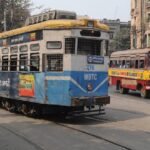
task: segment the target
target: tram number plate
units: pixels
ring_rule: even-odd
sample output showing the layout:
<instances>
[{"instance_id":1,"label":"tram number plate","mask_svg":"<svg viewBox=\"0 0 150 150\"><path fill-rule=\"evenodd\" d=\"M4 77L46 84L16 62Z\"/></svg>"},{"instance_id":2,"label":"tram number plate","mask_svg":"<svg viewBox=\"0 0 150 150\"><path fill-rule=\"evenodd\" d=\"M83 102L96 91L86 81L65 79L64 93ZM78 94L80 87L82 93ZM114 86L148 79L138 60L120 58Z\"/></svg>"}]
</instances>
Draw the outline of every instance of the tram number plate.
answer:
<instances>
[{"instance_id":1,"label":"tram number plate","mask_svg":"<svg viewBox=\"0 0 150 150\"><path fill-rule=\"evenodd\" d=\"M104 64L104 57L100 56L87 56L87 62L90 64Z\"/></svg>"}]
</instances>

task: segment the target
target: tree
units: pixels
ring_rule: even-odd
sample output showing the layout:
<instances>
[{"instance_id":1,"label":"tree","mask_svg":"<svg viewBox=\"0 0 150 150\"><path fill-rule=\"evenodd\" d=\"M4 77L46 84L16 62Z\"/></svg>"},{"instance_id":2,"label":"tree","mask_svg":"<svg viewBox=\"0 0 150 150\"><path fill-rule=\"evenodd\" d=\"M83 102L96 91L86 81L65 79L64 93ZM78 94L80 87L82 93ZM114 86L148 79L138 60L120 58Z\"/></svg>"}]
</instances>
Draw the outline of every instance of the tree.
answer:
<instances>
[{"instance_id":1,"label":"tree","mask_svg":"<svg viewBox=\"0 0 150 150\"><path fill-rule=\"evenodd\" d=\"M120 33L119 31L113 40L110 44L110 46L113 52L114 51L119 50L123 50L130 49L130 29L126 28L122 29L121 28Z\"/></svg>"},{"instance_id":2,"label":"tree","mask_svg":"<svg viewBox=\"0 0 150 150\"><path fill-rule=\"evenodd\" d=\"M30 16L30 8L31 4L30 0L0 0L0 7L1 5L0 14L0 31L4 31L3 22L4 24L4 12L6 12L7 31L8 30L13 29L23 26L24 23L27 17Z\"/></svg>"}]
</instances>

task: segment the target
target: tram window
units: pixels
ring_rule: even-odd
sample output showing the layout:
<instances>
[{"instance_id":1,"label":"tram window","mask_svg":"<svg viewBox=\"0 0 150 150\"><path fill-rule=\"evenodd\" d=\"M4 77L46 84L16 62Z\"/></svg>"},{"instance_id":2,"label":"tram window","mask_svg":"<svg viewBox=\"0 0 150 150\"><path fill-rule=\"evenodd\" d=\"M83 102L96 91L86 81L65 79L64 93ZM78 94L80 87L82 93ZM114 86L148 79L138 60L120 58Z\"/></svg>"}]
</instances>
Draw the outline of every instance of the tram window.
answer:
<instances>
[{"instance_id":1,"label":"tram window","mask_svg":"<svg viewBox=\"0 0 150 150\"><path fill-rule=\"evenodd\" d=\"M126 60L125 68L130 68L130 60Z\"/></svg>"},{"instance_id":2,"label":"tram window","mask_svg":"<svg viewBox=\"0 0 150 150\"><path fill-rule=\"evenodd\" d=\"M19 49L20 51L21 52L27 52L28 50L28 46L26 45L22 45L22 47L21 45Z\"/></svg>"},{"instance_id":3,"label":"tram window","mask_svg":"<svg viewBox=\"0 0 150 150\"><path fill-rule=\"evenodd\" d=\"M39 56L38 54L31 54L30 57L30 71L39 71L39 65L40 61Z\"/></svg>"},{"instance_id":4,"label":"tram window","mask_svg":"<svg viewBox=\"0 0 150 150\"><path fill-rule=\"evenodd\" d=\"M3 48L2 50L2 54L8 54L9 53L9 49L7 48Z\"/></svg>"},{"instance_id":5,"label":"tram window","mask_svg":"<svg viewBox=\"0 0 150 150\"><path fill-rule=\"evenodd\" d=\"M13 53L17 53L18 51L18 46L15 46L10 48L10 51L13 55Z\"/></svg>"},{"instance_id":6,"label":"tram window","mask_svg":"<svg viewBox=\"0 0 150 150\"><path fill-rule=\"evenodd\" d=\"M47 71L57 71L55 72L63 71L63 55L59 54L56 54L52 55L47 55L47 60L48 64L47 62L48 66Z\"/></svg>"},{"instance_id":7,"label":"tram window","mask_svg":"<svg viewBox=\"0 0 150 150\"><path fill-rule=\"evenodd\" d=\"M130 64L130 68L134 68L135 66L135 61L133 60L131 60Z\"/></svg>"},{"instance_id":8,"label":"tram window","mask_svg":"<svg viewBox=\"0 0 150 150\"><path fill-rule=\"evenodd\" d=\"M112 60L110 60L109 65L110 69L112 66L112 62L113 64Z\"/></svg>"},{"instance_id":9,"label":"tram window","mask_svg":"<svg viewBox=\"0 0 150 150\"><path fill-rule=\"evenodd\" d=\"M75 54L75 38L66 38L65 41L65 53L68 54Z\"/></svg>"},{"instance_id":10,"label":"tram window","mask_svg":"<svg viewBox=\"0 0 150 150\"><path fill-rule=\"evenodd\" d=\"M47 49L61 49L62 48L62 44L61 41L48 41L47 44Z\"/></svg>"},{"instance_id":11,"label":"tram window","mask_svg":"<svg viewBox=\"0 0 150 150\"><path fill-rule=\"evenodd\" d=\"M28 55L26 54L21 54L20 57L20 61L19 70L22 71L28 71Z\"/></svg>"},{"instance_id":12,"label":"tram window","mask_svg":"<svg viewBox=\"0 0 150 150\"><path fill-rule=\"evenodd\" d=\"M17 55L12 55L10 58L10 71L17 71Z\"/></svg>"},{"instance_id":13,"label":"tram window","mask_svg":"<svg viewBox=\"0 0 150 150\"><path fill-rule=\"evenodd\" d=\"M2 59L2 71L8 71L8 56L3 56Z\"/></svg>"},{"instance_id":14,"label":"tram window","mask_svg":"<svg viewBox=\"0 0 150 150\"><path fill-rule=\"evenodd\" d=\"M123 59L121 68L125 68L126 67L125 64L125 59L124 61Z\"/></svg>"},{"instance_id":15,"label":"tram window","mask_svg":"<svg viewBox=\"0 0 150 150\"><path fill-rule=\"evenodd\" d=\"M117 61L115 60L111 60L110 63L110 67L112 68L116 68L117 66Z\"/></svg>"},{"instance_id":16,"label":"tram window","mask_svg":"<svg viewBox=\"0 0 150 150\"><path fill-rule=\"evenodd\" d=\"M138 64L139 64L137 59L135 62L135 68L138 69Z\"/></svg>"},{"instance_id":17,"label":"tram window","mask_svg":"<svg viewBox=\"0 0 150 150\"><path fill-rule=\"evenodd\" d=\"M40 46L37 42L37 44L31 44L30 47L31 51L39 51L40 50Z\"/></svg>"},{"instance_id":18,"label":"tram window","mask_svg":"<svg viewBox=\"0 0 150 150\"><path fill-rule=\"evenodd\" d=\"M100 31L88 30L83 30L79 33L83 36L87 36L100 37L101 36L101 32ZM93 26L93 22L91 22L92 25L90 26ZM90 23L90 22L89 21L89 23Z\"/></svg>"},{"instance_id":19,"label":"tram window","mask_svg":"<svg viewBox=\"0 0 150 150\"><path fill-rule=\"evenodd\" d=\"M101 53L101 41L99 40L95 40L87 39L79 38L78 41L78 54L83 55L100 55Z\"/></svg>"},{"instance_id":20,"label":"tram window","mask_svg":"<svg viewBox=\"0 0 150 150\"><path fill-rule=\"evenodd\" d=\"M140 69L144 68L144 60L140 60L139 63L139 68L142 68Z\"/></svg>"},{"instance_id":21,"label":"tram window","mask_svg":"<svg viewBox=\"0 0 150 150\"><path fill-rule=\"evenodd\" d=\"M149 69L150 65L150 53L148 53L145 58L145 63L146 67L148 67Z\"/></svg>"}]
</instances>

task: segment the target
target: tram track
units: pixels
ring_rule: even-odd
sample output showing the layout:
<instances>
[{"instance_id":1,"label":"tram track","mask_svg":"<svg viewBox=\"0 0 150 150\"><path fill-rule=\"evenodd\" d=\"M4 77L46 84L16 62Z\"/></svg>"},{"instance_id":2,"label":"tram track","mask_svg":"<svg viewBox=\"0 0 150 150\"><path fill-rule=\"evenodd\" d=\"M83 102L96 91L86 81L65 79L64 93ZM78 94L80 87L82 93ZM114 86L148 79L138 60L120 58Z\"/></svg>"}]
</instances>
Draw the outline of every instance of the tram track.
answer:
<instances>
[{"instance_id":1,"label":"tram track","mask_svg":"<svg viewBox=\"0 0 150 150\"><path fill-rule=\"evenodd\" d=\"M57 120L53 119L55 120L52 119L44 118L45 121L49 121L55 124L56 125L66 128L70 130L75 131L82 134L95 138L101 141L103 141L107 143L111 144L118 147L119 148L126 150L134 150L128 146L124 145L120 143L103 136L95 134L83 129L79 129L71 125L68 125L64 123L60 123L60 120L56 119ZM42 148L42 147L31 140L27 138L25 137L27 136L20 134L22 133L17 132L12 129L6 127L2 125L0 125L0 127L1 127L6 130L18 137L20 138L29 144L33 146L34 146L35 149L40 150L46 150ZM90 117L86 117L84 118L99 122L105 123L112 122L112 121L114 122L118 121L114 119L111 120L103 118L98 118L97 116L94 116ZM140 114L137 112L127 110L124 110L115 108L111 108L107 107L110 109L114 109L112 110L118 111L135 114ZM117 97L119 97L118 95Z\"/></svg>"},{"instance_id":2,"label":"tram track","mask_svg":"<svg viewBox=\"0 0 150 150\"><path fill-rule=\"evenodd\" d=\"M57 125L62 126L63 127L77 132L80 133L87 135L91 137L93 137L100 140L108 143L116 146L124 150L135 150L131 148L122 144L116 142L112 140L110 140L102 136L97 135L93 133L91 133L87 131L72 127L73 126L69 126L58 122L52 122L55 123Z\"/></svg>"},{"instance_id":3,"label":"tram track","mask_svg":"<svg viewBox=\"0 0 150 150\"><path fill-rule=\"evenodd\" d=\"M34 142L29 139L24 136L26 135L24 135L9 128L5 126L1 125L0 126L1 128L16 136L27 143L32 146L37 150L46 150Z\"/></svg>"},{"instance_id":4,"label":"tram track","mask_svg":"<svg viewBox=\"0 0 150 150\"><path fill-rule=\"evenodd\" d=\"M121 144L118 142L111 140L108 138L106 138L102 136L95 134L85 130L79 129L75 127L68 125L64 123L60 123L61 120L55 118L54 120L52 119L50 119L46 117L46 119L44 116L44 120L46 121L49 121L55 124L56 125L69 129L73 131L75 131L82 134L92 137L105 142L113 145L125 150L133 150L133 149L125 145ZM40 150L46 150L41 147L41 146L36 144L36 143L31 140L27 138L26 137L26 136L21 134L21 133L14 131L14 130L2 125L0 125L0 127L8 131L16 136L20 138L26 142L34 147L35 149ZM86 119L92 120L94 121L106 123L111 122L115 122L118 120L111 120L103 118L98 118L97 116L93 116L91 117L83 117ZM135 112L129 111L124 110L126 111L124 112L133 113ZM39 119L43 119L42 115ZM125 111L123 110L117 110L120 111Z\"/></svg>"},{"instance_id":5,"label":"tram track","mask_svg":"<svg viewBox=\"0 0 150 150\"><path fill-rule=\"evenodd\" d=\"M133 150L133 149L127 146L114 141L104 137L90 132L82 129L79 129L75 127L68 125L64 123L60 123L60 120L55 118L57 120L53 120L48 118L44 118L44 120L49 122L49 121L54 124L61 127L77 132L88 136L94 138L99 139L97 140L103 141L109 144L111 144L115 146L124 150ZM30 139L26 137L27 136L23 134L18 131L18 132L13 129L6 127L8 126L0 125L0 127L14 135L21 139L27 143L32 146L37 150L45 150L44 148L34 142ZM101 119L98 120L97 118L92 118L96 120L94 121L101 121ZM107 121L107 122L110 120L104 119L102 119L103 122ZM87 117L89 118L84 118L86 119L90 119L93 117Z\"/></svg>"}]
</instances>

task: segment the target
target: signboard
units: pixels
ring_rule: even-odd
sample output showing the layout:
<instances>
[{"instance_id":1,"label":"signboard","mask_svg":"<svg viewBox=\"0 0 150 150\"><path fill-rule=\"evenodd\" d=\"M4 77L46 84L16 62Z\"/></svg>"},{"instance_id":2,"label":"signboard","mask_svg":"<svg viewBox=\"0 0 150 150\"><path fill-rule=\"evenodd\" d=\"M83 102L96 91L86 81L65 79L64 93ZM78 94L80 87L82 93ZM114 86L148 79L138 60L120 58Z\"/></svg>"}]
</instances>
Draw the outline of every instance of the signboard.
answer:
<instances>
[{"instance_id":1,"label":"signboard","mask_svg":"<svg viewBox=\"0 0 150 150\"><path fill-rule=\"evenodd\" d=\"M104 57L100 56L87 56L87 60L88 64L104 64Z\"/></svg>"},{"instance_id":2,"label":"signboard","mask_svg":"<svg viewBox=\"0 0 150 150\"><path fill-rule=\"evenodd\" d=\"M22 34L13 36L11 37L6 38L8 39L0 39L0 47L5 46L19 44L28 42L32 41L36 41L44 39L43 38L43 32L41 31L34 31L36 32L26 33Z\"/></svg>"},{"instance_id":3,"label":"signboard","mask_svg":"<svg viewBox=\"0 0 150 150\"><path fill-rule=\"evenodd\" d=\"M35 94L34 87L35 82L34 75L30 74L26 75L27 74L23 74L19 75L19 96L32 97L34 97Z\"/></svg>"}]
</instances>

